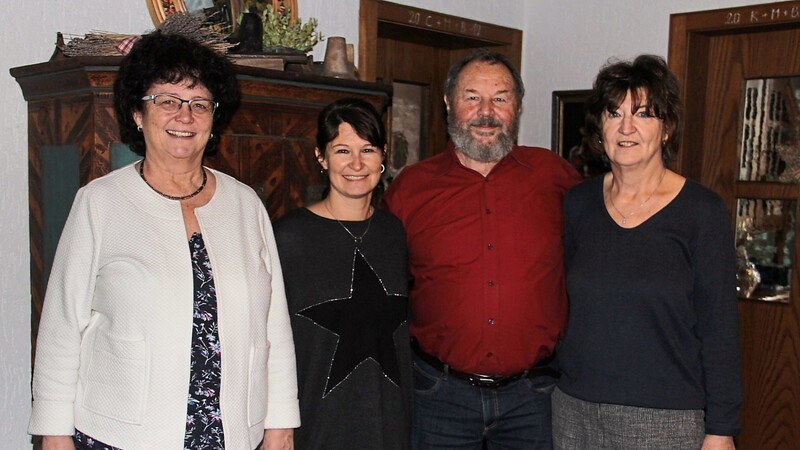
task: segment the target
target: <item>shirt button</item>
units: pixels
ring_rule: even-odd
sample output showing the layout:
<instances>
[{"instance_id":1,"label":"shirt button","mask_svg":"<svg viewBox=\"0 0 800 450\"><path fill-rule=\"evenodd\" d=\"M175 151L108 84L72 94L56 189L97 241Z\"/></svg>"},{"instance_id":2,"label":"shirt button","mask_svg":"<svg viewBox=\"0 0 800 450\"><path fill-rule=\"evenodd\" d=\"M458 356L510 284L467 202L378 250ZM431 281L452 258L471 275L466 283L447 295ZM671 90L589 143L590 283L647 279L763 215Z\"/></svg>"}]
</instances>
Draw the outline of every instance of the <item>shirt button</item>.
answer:
<instances>
[{"instance_id":1,"label":"shirt button","mask_svg":"<svg viewBox=\"0 0 800 450\"><path fill-rule=\"evenodd\" d=\"M486 208L485 212L487 213L485 214L492 214L492 210L490 208Z\"/></svg>"},{"instance_id":2,"label":"shirt button","mask_svg":"<svg viewBox=\"0 0 800 450\"><path fill-rule=\"evenodd\" d=\"M493 244L489 243L487 246L488 250L493 250Z\"/></svg>"},{"instance_id":3,"label":"shirt button","mask_svg":"<svg viewBox=\"0 0 800 450\"><path fill-rule=\"evenodd\" d=\"M493 356L493 352L489 352L485 355L489 358L492 358Z\"/></svg>"},{"instance_id":4,"label":"shirt button","mask_svg":"<svg viewBox=\"0 0 800 450\"><path fill-rule=\"evenodd\" d=\"M495 281L489 281L488 284L490 287L493 287L495 283L493 282Z\"/></svg>"},{"instance_id":5,"label":"shirt button","mask_svg":"<svg viewBox=\"0 0 800 450\"><path fill-rule=\"evenodd\" d=\"M496 322L495 321L493 318L489 318L491 319L488 319L488 323L491 325L492 325Z\"/></svg>"}]
</instances>

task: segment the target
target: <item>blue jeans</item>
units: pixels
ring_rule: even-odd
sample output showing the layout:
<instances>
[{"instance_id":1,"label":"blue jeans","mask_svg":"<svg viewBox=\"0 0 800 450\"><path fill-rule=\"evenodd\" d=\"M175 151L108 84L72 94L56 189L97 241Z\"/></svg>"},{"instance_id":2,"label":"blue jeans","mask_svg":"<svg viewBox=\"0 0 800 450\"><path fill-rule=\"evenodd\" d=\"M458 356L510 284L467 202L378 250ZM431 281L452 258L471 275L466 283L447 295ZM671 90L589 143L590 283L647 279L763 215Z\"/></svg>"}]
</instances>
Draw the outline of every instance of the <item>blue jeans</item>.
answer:
<instances>
[{"instance_id":1,"label":"blue jeans","mask_svg":"<svg viewBox=\"0 0 800 450\"><path fill-rule=\"evenodd\" d=\"M533 378L524 377L499 388L482 388L476 387L463 380L448 376L430 366L414 355L414 406L412 424L412 448L416 450L441 449L516 449L525 450L552 449L551 416L551 395L557 380L546 375Z\"/></svg>"}]
</instances>

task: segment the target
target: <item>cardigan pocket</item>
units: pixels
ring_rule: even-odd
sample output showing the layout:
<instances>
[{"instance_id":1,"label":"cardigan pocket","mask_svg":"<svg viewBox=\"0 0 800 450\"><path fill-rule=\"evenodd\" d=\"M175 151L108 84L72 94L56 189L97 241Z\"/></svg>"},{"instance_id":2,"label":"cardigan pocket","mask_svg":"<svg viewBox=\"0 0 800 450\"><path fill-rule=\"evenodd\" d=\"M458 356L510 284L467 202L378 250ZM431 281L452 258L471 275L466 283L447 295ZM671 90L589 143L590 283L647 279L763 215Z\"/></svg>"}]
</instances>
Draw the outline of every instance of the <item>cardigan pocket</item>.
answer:
<instances>
[{"instance_id":1,"label":"cardigan pocket","mask_svg":"<svg viewBox=\"0 0 800 450\"><path fill-rule=\"evenodd\" d=\"M266 345L258 345L251 347L250 354L248 389L248 423L250 427L263 422L266 418L268 399L268 360L270 347L267 343Z\"/></svg>"},{"instance_id":2,"label":"cardigan pocket","mask_svg":"<svg viewBox=\"0 0 800 450\"><path fill-rule=\"evenodd\" d=\"M124 423L141 424L145 401L147 381L146 342L142 340L131 341L117 339L102 333L96 336L88 365L82 406L92 412Z\"/></svg>"}]
</instances>

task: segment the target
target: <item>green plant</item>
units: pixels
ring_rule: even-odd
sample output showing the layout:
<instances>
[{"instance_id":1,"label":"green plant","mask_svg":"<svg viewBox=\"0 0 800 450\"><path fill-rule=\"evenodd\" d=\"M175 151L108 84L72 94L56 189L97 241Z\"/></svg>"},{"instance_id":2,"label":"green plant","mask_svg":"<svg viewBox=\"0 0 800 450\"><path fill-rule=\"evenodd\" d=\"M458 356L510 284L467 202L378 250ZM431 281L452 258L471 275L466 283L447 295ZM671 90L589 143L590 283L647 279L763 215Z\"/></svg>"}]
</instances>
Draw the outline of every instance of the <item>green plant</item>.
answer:
<instances>
[{"instance_id":1,"label":"green plant","mask_svg":"<svg viewBox=\"0 0 800 450\"><path fill-rule=\"evenodd\" d=\"M324 39L322 34L315 31L318 24L318 20L314 18L310 18L304 25L299 17L294 23L291 23L291 11L289 7L283 12L274 10L271 4L266 6L263 14L264 32L263 42L264 48L275 47L284 47L306 52L312 49L313 46Z\"/></svg>"}]
</instances>

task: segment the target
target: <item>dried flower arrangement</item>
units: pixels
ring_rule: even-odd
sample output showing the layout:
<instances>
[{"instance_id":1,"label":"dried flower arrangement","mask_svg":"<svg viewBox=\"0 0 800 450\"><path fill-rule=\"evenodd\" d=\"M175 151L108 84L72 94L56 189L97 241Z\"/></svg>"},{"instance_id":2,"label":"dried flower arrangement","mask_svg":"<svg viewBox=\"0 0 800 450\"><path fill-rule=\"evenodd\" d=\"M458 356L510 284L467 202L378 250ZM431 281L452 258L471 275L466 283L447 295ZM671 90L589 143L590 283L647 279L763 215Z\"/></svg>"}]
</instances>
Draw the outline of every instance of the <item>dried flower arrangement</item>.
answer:
<instances>
[{"instance_id":1,"label":"dried flower arrangement","mask_svg":"<svg viewBox=\"0 0 800 450\"><path fill-rule=\"evenodd\" d=\"M82 37L75 35L63 35L67 41L62 40L62 36L59 32L59 38L56 44L57 49L65 56L71 57L78 56L119 56L124 54L124 50L117 48L120 43L128 41L135 38L135 35L120 34L111 32L95 31Z\"/></svg>"},{"instance_id":2,"label":"dried flower arrangement","mask_svg":"<svg viewBox=\"0 0 800 450\"><path fill-rule=\"evenodd\" d=\"M226 53L234 44L229 43L226 39L226 35L219 31L217 25L207 23L205 15L201 12L194 13L177 13L169 15L159 27L162 32L172 34L179 34L192 39L222 54Z\"/></svg>"},{"instance_id":3,"label":"dried flower arrangement","mask_svg":"<svg viewBox=\"0 0 800 450\"><path fill-rule=\"evenodd\" d=\"M137 36L108 32L96 31L83 37L69 36L69 41L65 43L58 41L57 48L66 56L119 56L127 53ZM181 34L197 41L222 54L226 53L233 45L225 40L225 35L205 25L205 16L202 12L192 13L177 12L168 15L158 29L165 33Z\"/></svg>"}]
</instances>

